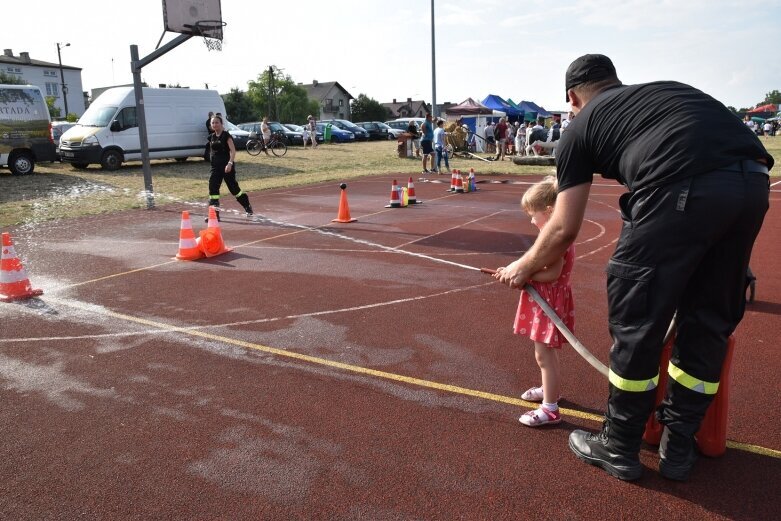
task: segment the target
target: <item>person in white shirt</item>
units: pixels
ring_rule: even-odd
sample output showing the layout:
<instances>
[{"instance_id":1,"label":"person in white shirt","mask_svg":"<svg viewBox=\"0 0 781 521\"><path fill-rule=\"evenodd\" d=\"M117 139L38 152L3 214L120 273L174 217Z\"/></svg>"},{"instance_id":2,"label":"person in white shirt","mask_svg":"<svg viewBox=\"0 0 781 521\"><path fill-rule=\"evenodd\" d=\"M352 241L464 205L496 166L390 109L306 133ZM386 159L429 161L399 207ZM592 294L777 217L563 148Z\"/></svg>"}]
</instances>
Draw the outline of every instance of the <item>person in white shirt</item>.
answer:
<instances>
[{"instance_id":1,"label":"person in white shirt","mask_svg":"<svg viewBox=\"0 0 781 521\"><path fill-rule=\"evenodd\" d=\"M448 157L448 153L446 149L446 133L443 127L444 122L442 119L438 119L436 123L437 127L434 131L434 136L433 141L436 154L436 170L431 170L441 174L441 160L444 158L445 165L447 169L447 173L451 173L450 170Z\"/></svg>"}]
</instances>

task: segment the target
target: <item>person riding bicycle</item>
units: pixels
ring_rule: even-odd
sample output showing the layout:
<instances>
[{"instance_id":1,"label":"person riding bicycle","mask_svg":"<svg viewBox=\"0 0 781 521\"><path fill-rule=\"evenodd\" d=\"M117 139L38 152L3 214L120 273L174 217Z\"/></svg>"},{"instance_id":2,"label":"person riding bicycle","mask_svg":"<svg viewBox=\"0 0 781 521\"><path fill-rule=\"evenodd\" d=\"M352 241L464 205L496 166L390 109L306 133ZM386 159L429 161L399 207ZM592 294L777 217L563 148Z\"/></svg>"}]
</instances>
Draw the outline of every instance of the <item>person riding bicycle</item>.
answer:
<instances>
[{"instance_id":1,"label":"person riding bicycle","mask_svg":"<svg viewBox=\"0 0 781 521\"><path fill-rule=\"evenodd\" d=\"M268 117L264 116L262 120L261 127L262 140L264 152L268 155L267 147L271 139L272 134L270 128L268 124Z\"/></svg>"}]
</instances>

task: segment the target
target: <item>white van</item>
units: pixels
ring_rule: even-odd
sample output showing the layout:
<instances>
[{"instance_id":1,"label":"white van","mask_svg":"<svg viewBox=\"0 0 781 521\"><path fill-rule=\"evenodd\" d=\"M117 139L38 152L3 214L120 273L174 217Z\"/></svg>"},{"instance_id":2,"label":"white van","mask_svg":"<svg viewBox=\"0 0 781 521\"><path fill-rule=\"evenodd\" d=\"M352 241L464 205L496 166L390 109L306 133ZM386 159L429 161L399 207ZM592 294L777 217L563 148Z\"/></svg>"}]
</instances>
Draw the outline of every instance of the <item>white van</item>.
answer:
<instances>
[{"instance_id":1,"label":"white van","mask_svg":"<svg viewBox=\"0 0 781 521\"><path fill-rule=\"evenodd\" d=\"M85 168L90 164L100 164L103 169L115 170L125 161L142 159L133 87L117 87L105 91L93 102L79 120L77 125L64 133L60 141L60 154L62 162L67 162L76 168ZM146 124L150 159L172 158L183 161L188 157L203 157L208 136L206 122L209 112L225 114L224 103L217 91L174 88L169 89L143 88Z\"/></svg>"},{"instance_id":2,"label":"white van","mask_svg":"<svg viewBox=\"0 0 781 521\"><path fill-rule=\"evenodd\" d=\"M51 123L47 105L39 88L31 85L10 85L2 84L0 88L0 165L7 165L14 175L32 174L36 161L54 161L56 157L56 146L51 137Z\"/></svg>"}]
</instances>

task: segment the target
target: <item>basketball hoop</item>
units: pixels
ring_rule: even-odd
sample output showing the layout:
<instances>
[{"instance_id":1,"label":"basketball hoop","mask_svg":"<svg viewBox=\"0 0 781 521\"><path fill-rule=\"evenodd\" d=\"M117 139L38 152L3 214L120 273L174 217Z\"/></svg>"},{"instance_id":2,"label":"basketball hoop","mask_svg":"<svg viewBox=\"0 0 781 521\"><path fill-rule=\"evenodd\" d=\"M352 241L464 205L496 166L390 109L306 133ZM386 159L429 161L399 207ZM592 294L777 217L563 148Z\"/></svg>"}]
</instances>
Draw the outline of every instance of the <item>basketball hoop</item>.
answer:
<instances>
[{"instance_id":1,"label":"basketball hoop","mask_svg":"<svg viewBox=\"0 0 781 521\"><path fill-rule=\"evenodd\" d=\"M223 29L226 25L226 22L219 20L203 20L195 22L192 32L193 36L201 36L203 39L208 51L222 51L222 43Z\"/></svg>"}]
</instances>

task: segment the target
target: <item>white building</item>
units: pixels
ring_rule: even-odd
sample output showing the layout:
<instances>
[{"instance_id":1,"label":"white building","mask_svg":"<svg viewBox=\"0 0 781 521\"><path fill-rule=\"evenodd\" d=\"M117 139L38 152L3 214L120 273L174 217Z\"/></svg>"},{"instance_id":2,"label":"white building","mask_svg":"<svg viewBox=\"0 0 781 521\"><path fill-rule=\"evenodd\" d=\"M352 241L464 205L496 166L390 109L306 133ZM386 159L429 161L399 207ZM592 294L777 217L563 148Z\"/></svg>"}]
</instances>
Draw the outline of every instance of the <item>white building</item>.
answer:
<instances>
[{"instance_id":1,"label":"white building","mask_svg":"<svg viewBox=\"0 0 781 521\"><path fill-rule=\"evenodd\" d=\"M60 108L61 119L66 117L66 101L62 94L64 89L67 97L67 112L81 116L85 110L85 104L81 76L81 68L42 61L31 59L28 52L20 52L18 56L14 56L12 49L5 49L0 58L0 70L8 76L19 78L25 83L38 86L46 97L55 97L54 106Z\"/></svg>"}]
</instances>

